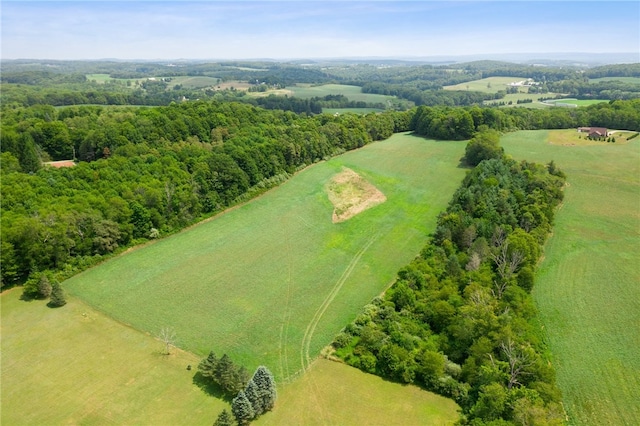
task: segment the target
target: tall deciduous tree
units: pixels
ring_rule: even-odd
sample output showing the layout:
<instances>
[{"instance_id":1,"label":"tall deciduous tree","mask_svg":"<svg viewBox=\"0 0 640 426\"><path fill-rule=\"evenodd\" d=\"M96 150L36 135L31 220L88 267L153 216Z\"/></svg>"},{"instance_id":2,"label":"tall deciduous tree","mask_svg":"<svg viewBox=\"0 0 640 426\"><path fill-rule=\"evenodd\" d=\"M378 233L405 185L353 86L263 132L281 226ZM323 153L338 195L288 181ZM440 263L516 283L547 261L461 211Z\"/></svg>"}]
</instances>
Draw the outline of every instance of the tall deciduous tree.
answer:
<instances>
[{"instance_id":1,"label":"tall deciduous tree","mask_svg":"<svg viewBox=\"0 0 640 426\"><path fill-rule=\"evenodd\" d=\"M176 333L172 328L168 327L163 327L158 336L160 340L164 343L165 347L165 354L168 355L170 354L170 348L175 345L176 337Z\"/></svg>"},{"instance_id":2,"label":"tall deciduous tree","mask_svg":"<svg viewBox=\"0 0 640 426\"><path fill-rule=\"evenodd\" d=\"M475 166L484 160L496 158L500 158L503 154L503 150L499 145L499 139L500 135L496 130L486 129L475 134L466 146L464 159L466 163L472 166Z\"/></svg>"}]
</instances>

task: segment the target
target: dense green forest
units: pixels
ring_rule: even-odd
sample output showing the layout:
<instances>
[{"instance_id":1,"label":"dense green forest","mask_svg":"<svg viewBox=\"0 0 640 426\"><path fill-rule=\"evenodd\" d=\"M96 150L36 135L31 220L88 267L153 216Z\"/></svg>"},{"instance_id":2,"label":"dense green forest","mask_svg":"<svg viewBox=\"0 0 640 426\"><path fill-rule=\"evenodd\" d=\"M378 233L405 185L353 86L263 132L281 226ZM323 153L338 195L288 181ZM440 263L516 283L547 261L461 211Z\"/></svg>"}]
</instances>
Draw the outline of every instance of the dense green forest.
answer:
<instances>
[{"instance_id":1,"label":"dense green forest","mask_svg":"<svg viewBox=\"0 0 640 426\"><path fill-rule=\"evenodd\" d=\"M405 383L415 383L456 400L463 409L466 423L477 425L501 419L522 424L561 424L563 420L560 392L555 386L555 372L548 362L545 345L535 318L535 309L530 293L542 246L551 229L555 208L563 198L564 175L551 163L546 166L506 159L498 145L499 133L489 130L478 134L468 145L465 160L472 164L479 163L466 177L447 208L439 217L437 228L430 242L415 260L400 271L394 285L381 297L375 299L334 341L337 354L348 363L365 371ZM481 156L477 146L487 147Z\"/></svg>"},{"instance_id":2,"label":"dense green forest","mask_svg":"<svg viewBox=\"0 0 640 426\"><path fill-rule=\"evenodd\" d=\"M270 111L247 104L224 101L200 101L145 108L85 106L58 108L48 105L25 107L3 104L0 142L2 151L2 286L20 283L45 271L57 271L66 276L95 262L102 256L146 239L168 234L278 183L300 168L327 157L388 137L394 132L412 130L419 134L439 139L465 140L485 126L500 131L523 129L566 128L590 125L640 131L640 99L600 104L578 109L551 108L543 110L481 108L423 107L403 112L388 112L380 114L303 115L277 110ZM62 169L42 167L42 161L70 159L75 157L80 161L77 167Z\"/></svg>"},{"instance_id":3,"label":"dense green forest","mask_svg":"<svg viewBox=\"0 0 640 426\"><path fill-rule=\"evenodd\" d=\"M364 117L348 114L338 116L326 115L307 117L281 111L269 111L240 103L195 102L165 107L133 108L71 107L59 110L49 106L42 106L4 110L2 124L2 286L25 281L30 275L49 270L67 274L94 262L101 256L145 239L167 234L279 183L300 168L328 157L390 136L393 132L407 130L410 120L409 113L372 114ZM80 162L76 167L59 169L41 166L41 159L73 159L74 151Z\"/></svg>"}]
</instances>

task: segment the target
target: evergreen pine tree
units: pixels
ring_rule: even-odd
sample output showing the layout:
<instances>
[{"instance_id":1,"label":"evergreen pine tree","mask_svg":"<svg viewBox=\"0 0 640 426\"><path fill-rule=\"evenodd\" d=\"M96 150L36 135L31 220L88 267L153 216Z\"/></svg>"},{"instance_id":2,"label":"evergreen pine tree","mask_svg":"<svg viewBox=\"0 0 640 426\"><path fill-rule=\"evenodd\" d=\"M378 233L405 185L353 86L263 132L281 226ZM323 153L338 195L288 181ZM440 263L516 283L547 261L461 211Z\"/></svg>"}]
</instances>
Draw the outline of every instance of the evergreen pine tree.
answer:
<instances>
[{"instance_id":1,"label":"evergreen pine tree","mask_svg":"<svg viewBox=\"0 0 640 426\"><path fill-rule=\"evenodd\" d=\"M66 300L64 292L62 288L58 282L54 281L52 285L52 289L49 303L48 304L49 307L60 307L66 305Z\"/></svg>"},{"instance_id":2,"label":"evergreen pine tree","mask_svg":"<svg viewBox=\"0 0 640 426\"><path fill-rule=\"evenodd\" d=\"M213 426L234 426L234 421L232 415L226 410L228 409L223 409L223 410L218 416L218 417L214 423Z\"/></svg>"},{"instance_id":3,"label":"evergreen pine tree","mask_svg":"<svg viewBox=\"0 0 640 426\"><path fill-rule=\"evenodd\" d=\"M247 398L250 402L254 411L256 417L260 416L264 412L263 401L260 395L259 389L253 380L249 380L245 390L244 391Z\"/></svg>"},{"instance_id":4,"label":"evergreen pine tree","mask_svg":"<svg viewBox=\"0 0 640 426\"><path fill-rule=\"evenodd\" d=\"M265 412L270 410L274 407L277 396L276 384L273 375L268 368L264 366L259 366L251 379L257 386L259 395L262 400L262 407Z\"/></svg>"},{"instance_id":5,"label":"evergreen pine tree","mask_svg":"<svg viewBox=\"0 0 640 426\"><path fill-rule=\"evenodd\" d=\"M226 392L233 394L234 385L233 387L234 379L234 365L230 358L225 353L218 361L213 372L214 374L214 379L222 389Z\"/></svg>"},{"instance_id":6,"label":"evergreen pine tree","mask_svg":"<svg viewBox=\"0 0 640 426\"><path fill-rule=\"evenodd\" d=\"M51 296L52 290L52 286L47 277L43 274L40 278L39 282L38 283L38 290L39 296L46 299L47 298Z\"/></svg>"},{"instance_id":7,"label":"evergreen pine tree","mask_svg":"<svg viewBox=\"0 0 640 426\"><path fill-rule=\"evenodd\" d=\"M249 423L255 416L252 406L250 402L242 389L238 394L232 401L232 411L239 425L245 425Z\"/></svg>"},{"instance_id":8,"label":"evergreen pine tree","mask_svg":"<svg viewBox=\"0 0 640 426\"><path fill-rule=\"evenodd\" d=\"M208 380L213 380L215 368L217 364L218 360L216 356L212 350L207 357L202 359L198 366L198 370L201 375L205 378L210 379Z\"/></svg>"},{"instance_id":9,"label":"evergreen pine tree","mask_svg":"<svg viewBox=\"0 0 640 426\"><path fill-rule=\"evenodd\" d=\"M245 388L250 378L249 373L244 366L236 367L234 366L232 377L232 384L230 388L231 393L236 393Z\"/></svg>"}]
</instances>

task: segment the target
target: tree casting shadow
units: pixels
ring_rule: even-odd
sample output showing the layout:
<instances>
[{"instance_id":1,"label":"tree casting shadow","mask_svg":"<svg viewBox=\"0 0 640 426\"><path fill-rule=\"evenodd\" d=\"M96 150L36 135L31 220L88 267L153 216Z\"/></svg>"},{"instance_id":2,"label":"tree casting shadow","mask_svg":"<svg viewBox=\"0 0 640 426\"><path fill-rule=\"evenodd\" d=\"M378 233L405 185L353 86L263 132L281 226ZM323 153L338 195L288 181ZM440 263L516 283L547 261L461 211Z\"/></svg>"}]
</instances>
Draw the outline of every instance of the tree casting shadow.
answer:
<instances>
[{"instance_id":1,"label":"tree casting shadow","mask_svg":"<svg viewBox=\"0 0 640 426\"><path fill-rule=\"evenodd\" d=\"M233 398L222 390L219 386L206 379L200 372L196 372L193 378L192 382L201 389L205 393L216 398L221 399L230 403Z\"/></svg>"}]
</instances>

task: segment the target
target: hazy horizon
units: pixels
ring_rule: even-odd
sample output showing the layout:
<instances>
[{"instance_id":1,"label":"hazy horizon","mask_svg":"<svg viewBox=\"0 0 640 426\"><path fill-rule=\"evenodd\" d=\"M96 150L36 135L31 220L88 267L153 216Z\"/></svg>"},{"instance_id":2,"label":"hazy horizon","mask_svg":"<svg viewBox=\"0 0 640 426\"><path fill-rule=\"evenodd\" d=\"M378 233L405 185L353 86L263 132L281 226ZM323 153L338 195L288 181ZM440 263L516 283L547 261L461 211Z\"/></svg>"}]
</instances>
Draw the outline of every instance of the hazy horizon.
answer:
<instances>
[{"instance_id":1,"label":"hazy horizon","mask_svg":"<svg viewBox=\"0 0 640 426\"><path fill-rule=\"evenodd\" d=\"M637 54L640 62L640 3L627 1L618 2L598 1L577 2L475 1L350 1L334 2L240 1L232 2L210 1L183 2L171 1L138 1L128 2L106 1L2 1L2 59L94 60L99 59L142 60L180 59L203 60L265 59L282 60L301 58L396 58L405 59L434 57L523 55L557 55L568 52L600 54Z\"/></svg>"}]
</instances>

